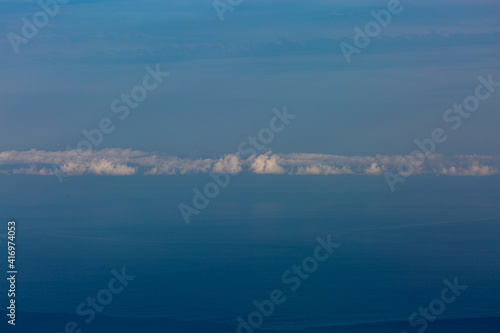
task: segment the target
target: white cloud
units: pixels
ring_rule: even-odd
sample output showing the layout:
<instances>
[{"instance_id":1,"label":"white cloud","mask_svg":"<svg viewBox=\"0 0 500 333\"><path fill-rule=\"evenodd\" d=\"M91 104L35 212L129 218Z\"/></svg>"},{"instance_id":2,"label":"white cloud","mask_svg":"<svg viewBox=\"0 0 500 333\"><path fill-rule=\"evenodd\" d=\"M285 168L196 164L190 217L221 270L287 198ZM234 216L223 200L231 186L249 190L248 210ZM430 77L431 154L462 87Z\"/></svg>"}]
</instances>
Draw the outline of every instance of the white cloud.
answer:
<instances>
[{"instance_id":1,"label":"white cloud","mask_svg":"<svg viewBox=\"0 0 500 333\"><path fill-rule=\"evenodd\" d=\"M137 174L162 175L188 174L213 172L218 173L232 173L247 172L259 174L322 175L343 175L347 174L366 175L381 175L387 170L401 175L430 174L437 174L453 176L487 176L500 174L500 156L480 155L457 155L449 157L437 154L428 156L410 172L405 167L401 167L401 161L411 161L411 157L402 155L346 156L319 154L275 154L271 152L243 159L237 154L228 154L216 159L209 158L192 159L127 149L106 149L92 152L86 156L78 156L76 151L58 151L52 152L34 149L27 151L10 151L0 152L0 174L54 175L56 169L64 176L74 176L86 174L123 176Z\"/></svg>"},{"instance_id":2,"label":"white cloud","mask_svg":"<svg viewBox=\"0 0 500 333\"><path fill-rule=\"evenodd\" d=\"M440 173L444 175L461 176L488 176L498 174L500 174L499 169L494 168L490 166L484 165L480 165L478 161L473 161L472 164L465 168L452 166L448 168L443 167Z\"/></svg>"},{"instance_id":3,"label":"white cloud","mask_svg":"<svg viewBox=\"0 0 500 333\"><path fill-rule=\"evenodd\" d=\"M300 175L336 175L351 174L355 173L347 166L342 166L341 168L324 165L311 165L313 166L299 167L295 173L295 174Z\"/></svg>"},{"instance_id":4,"label":"white cloud","mask_svg":"<svg viewBox=\"0 0 500 333\"><path fill-rule=\"evenodd\" d=\"M373 162L370 166L369 168L365 168L364 170L367 175L380 175L383 171L383 169L375 162Z\"/></svg>"},{"instance_id":5,"label":"white cloud","mask_svg":"<svg viewBox=\"0 0 500 333\"><path fill-rule=\"evenodd\" d=\"M55 174L53 170L52 169L44 168L37 169L35 165L31 165L30 167L13 169L12 172L14 174L18 174L37 175L42 175L44 176L49 175L53 175Z\"/></svg>"},{"instance_id":6,"label":"white cloud","mask_svg":"<svg viewBox=\"0 0 500 333\"><path fill-rule=\"evenodd\" d=\"M213 172L216 173L229 173L234 174L238 173L242 171L242 162L239 157L238 155L233 154L230 154L226 155L217 161L213 167Z\"/></svg>"},{"instance_id":7,"label":"white cloud","mask_svg":"<svg viewBox=\"0 0 500 333\"><path fill-rule=\"evenodd\" d=\"M271 151L267 153L262 155L257 156L251 164L250 166L250 170L257 174L282 174L285 172L284 168L279 165L278 156L276 155L271 155Z\"/></svg>"},{"instance_id":8,"label":"white cloud","mask_svg":"<svg viewBox=\"0 0 500 333\"><path fill-rule=\"evenodd\" d=\"M98 175L132 175L136 173L137 169L136 167L130 167L124 164L119 163L115 163L107 160L102 159L100 160L96 160L92 161L88 167L88 172Z\"/></svg>"}]
</instances>

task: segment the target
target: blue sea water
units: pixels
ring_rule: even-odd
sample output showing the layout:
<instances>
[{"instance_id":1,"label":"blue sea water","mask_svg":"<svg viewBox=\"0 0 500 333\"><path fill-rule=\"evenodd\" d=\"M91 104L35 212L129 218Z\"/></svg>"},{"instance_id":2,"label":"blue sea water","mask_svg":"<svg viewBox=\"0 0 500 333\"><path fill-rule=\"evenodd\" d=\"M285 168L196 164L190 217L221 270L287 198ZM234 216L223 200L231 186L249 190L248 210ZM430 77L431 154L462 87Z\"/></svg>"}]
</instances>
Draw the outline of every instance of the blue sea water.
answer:
<instances>
[{"instance_id":1,"label":"blue sea water","mask_svg":"<svg viewBox=\"0 0 500 333\"><path fill-rule=\"evenodd\" d=\"M262 331L289 332L415 332L423 326L411 326L408 321L410 315L440 297L446 280L468 286L433 322L428 320L427 332L498 332L500 319L500 177L455 177L413 176L391 193L383 177L333 176L273 176L239 175L186 226L177 208L180 202L191 204L193 187L202 188L211 179L206 175L156 177L68 177L60 184L56 177L0 176L0 228L6 228L8 218L17 220L17 332L63 332L68 321L74 320L84 332L194 332L237 332L238 315L245 319L257 309L252 302L268 300L273 289L281 289L287 299L258 327ZM119 271L123 268L136 278L89 322L74 313L78 305L108 286L113 269ZM319 237L325 239L329 236L341 246L293 291L282 279L282 274L313 254ZM7 282L0 282L2 307L7 304ZM6 251L2 250L1 269L6 271Z\"/></svg>"}]
</instances>

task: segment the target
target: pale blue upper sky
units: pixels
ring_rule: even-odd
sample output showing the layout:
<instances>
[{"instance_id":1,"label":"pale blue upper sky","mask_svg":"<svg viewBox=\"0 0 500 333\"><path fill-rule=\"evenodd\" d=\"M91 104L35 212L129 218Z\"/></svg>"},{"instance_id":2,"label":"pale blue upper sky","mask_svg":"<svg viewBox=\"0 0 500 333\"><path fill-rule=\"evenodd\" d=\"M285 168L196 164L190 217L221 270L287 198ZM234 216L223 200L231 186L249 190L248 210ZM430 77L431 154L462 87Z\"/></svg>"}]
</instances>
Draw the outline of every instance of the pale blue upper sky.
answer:
<instances>
[{"instance_id":1,"label":"pale blue upper sky","mask_svg":"<svg viewBox=\"0 0 500 333\"><path fill-rule=\"evenodd\" d=\"M492 74L499 81L500 2L491 0L457 1L402 1L403 12L393 17L391 23L348 65L339 48L340 40L352 42L354 25L362 27L371 20L370 10L386 8L387 1L284 1L244 0L220 21L211 0L179 0L70 1L26 44L21 44L16 55L7 37L8 32L21 34L23 16L29 19L40 9L37 1L4 1L0 2L2 35L0 45L0 151L39 149L54 151L74 146L83 139L82 130L95 128L103 117L108 117L116 123L116 131L106 136L99 148L129 148L189 157L210 156L236 152L238 143L268 124L273 108L287 106L289 111L300 116L273 141L270 148L276 153L317 153L347 155L404 154L412 152L414 138L427 138L435 127L444 127L442 117L445 110L474 92L478 76ZM440 154L498 154L500 114L498 110L500 90L489 99L440 147ZM122 122L110 109L111 102L141 82L146 72L145 67L157 65L172 74Z\"/></svg>"}]
</instances>

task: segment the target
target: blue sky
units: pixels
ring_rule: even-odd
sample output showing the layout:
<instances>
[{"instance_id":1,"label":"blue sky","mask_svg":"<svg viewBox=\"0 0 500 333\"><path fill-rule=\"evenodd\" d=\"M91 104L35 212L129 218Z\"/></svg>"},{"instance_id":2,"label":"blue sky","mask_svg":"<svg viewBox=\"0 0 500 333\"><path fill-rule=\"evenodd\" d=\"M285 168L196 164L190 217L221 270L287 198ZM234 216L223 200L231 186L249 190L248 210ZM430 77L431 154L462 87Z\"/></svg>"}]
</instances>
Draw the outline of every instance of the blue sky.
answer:
<instances>
[{"instance_id":1,"label":"blue sky","mask_svg":"<svg viewBox=\"0 0 500 333\"><path fill-rule=\"evenodd\" d=\"M352 42L354 26L362 27L372 19L369 11L387 8L387 1L244 1L220 21L210 1L70 1L26 44L21 44L16 55L6 35L10 32L20 34L23 17L31 18L40 8L37 1L2 1L0 7L3 35L0 45L0 151L34 149L52 151L62 151L84 139L81 130L95 128L103 117L116 121L117 130L105 137L99 149L118 148L157 152L187 158L214 157L236 152L237 144L266 125L272 116L271 109L285 106L300 117L269 145L274 153L304 153L343 155L409 154L414 148L414 139L428 137L434 128L443 126L442 116L445 110L474 92L478 76L491 74L500 81L498 57L500 34L498 20L500 5L497 1L402 1L403 12L393 17L391 23L348 65L338 47L341 40ZM500 91L490 97L438 150L445 155L468 154L494 155L498 153L500 115L496 107L500 99ZM126 120L120 122L110 108L111 102L141 82L146 72L145 67L157 65L172 74L139 105Z\"/></svg>"}]
</instances>

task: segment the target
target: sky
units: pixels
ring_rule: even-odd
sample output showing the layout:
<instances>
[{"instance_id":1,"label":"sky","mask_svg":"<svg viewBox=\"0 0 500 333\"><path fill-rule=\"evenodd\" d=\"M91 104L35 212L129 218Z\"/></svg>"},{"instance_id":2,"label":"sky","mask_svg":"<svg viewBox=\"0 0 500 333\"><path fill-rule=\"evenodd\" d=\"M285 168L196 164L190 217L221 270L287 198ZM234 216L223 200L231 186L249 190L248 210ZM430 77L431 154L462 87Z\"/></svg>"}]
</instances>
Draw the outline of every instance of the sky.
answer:
<instances>
[{"instance_id":1,"label":"sky","mask_svg":"<svg viewBox=\"0 0 500 333\"><path fill-rule=\"evenodd\" d=\"M104 174L134 174L138 166L128 160L115 160L116 154L148 156L162 160L143 164L145 174L184 173L182 167L165 165L166 161L174 159L189 164L188 172L202 172L213 169L217 161L233 160L232 170L252 170L256 173L333 174L347 166L344 173L378 174L397 165L397 156L407 156L418 147L414 141L430 138L434 129L443 129L446 140L437 144L428 165L439 159L439 165L425 166L426 171L442 174L498 174L499 112L500 91L492 91L474 112L458 121L444 121L446 111L475 93L480 77L500 82L498 55L500 31L498 20L500 5L497 1L400 1L400 13L391 15L391 21L347 62L340 46L342 42L354 45L355 29L375 20L370 11L388 10L388 1L242 1L219 16L212 1L128 1L67 1L29 38L15 46L9 36L22 36L23 18L30 22L42 10L38 1L2 1L0 5L2 33L0 45L0 172L51 174L50 163L59 165L72 175L84 172L103 174L102 168L89 166L101 155L97 163L114 163ZM269 126L276 108L297 116L254 156L242 156L239 145ZM113 130L95 138L91 153L81 157L79 171L61 162L61 153L77 149L79 143L87 139L82 132L98 129L104 119L105 128ZM122 95L144 85L145 77L155 71L165 73L147 93L146 97L127 111L116 112ZM274 159L277 165L252 167L256 163ZM301 154L301 162L288 169L295 154ZM333 160L337 158L366 158L363 162Z\"/></svg>"},{"instance_id":2,"label":"sky","mask_svg":"<svg viewBox=\"0 0 500 333\"><path fill-rule=\"evenodd\" d=\"M421 306L436 304L445 279L467 284L469 289L434 322L431 330L465 331L483 316L484 333L497 331L500 305L499 235L500 115L500 0L129 0L0 0L0 204L1 220L14 219L19 250L18 332L60 332L83 300L102 294L113 269L124 267L137 278L88 328L82 318L75 319L85 332L133 331L136 327L183 332L240 332L238 317L255 313L255 301L269 298L273 289L290 290L282 277L295 263L304 266L315 250L318 237L329 237L342 248L307 281L283 304L263 323L262 330L327 331L414 332L411 316Z\"/></svg>"}]
</instances>

